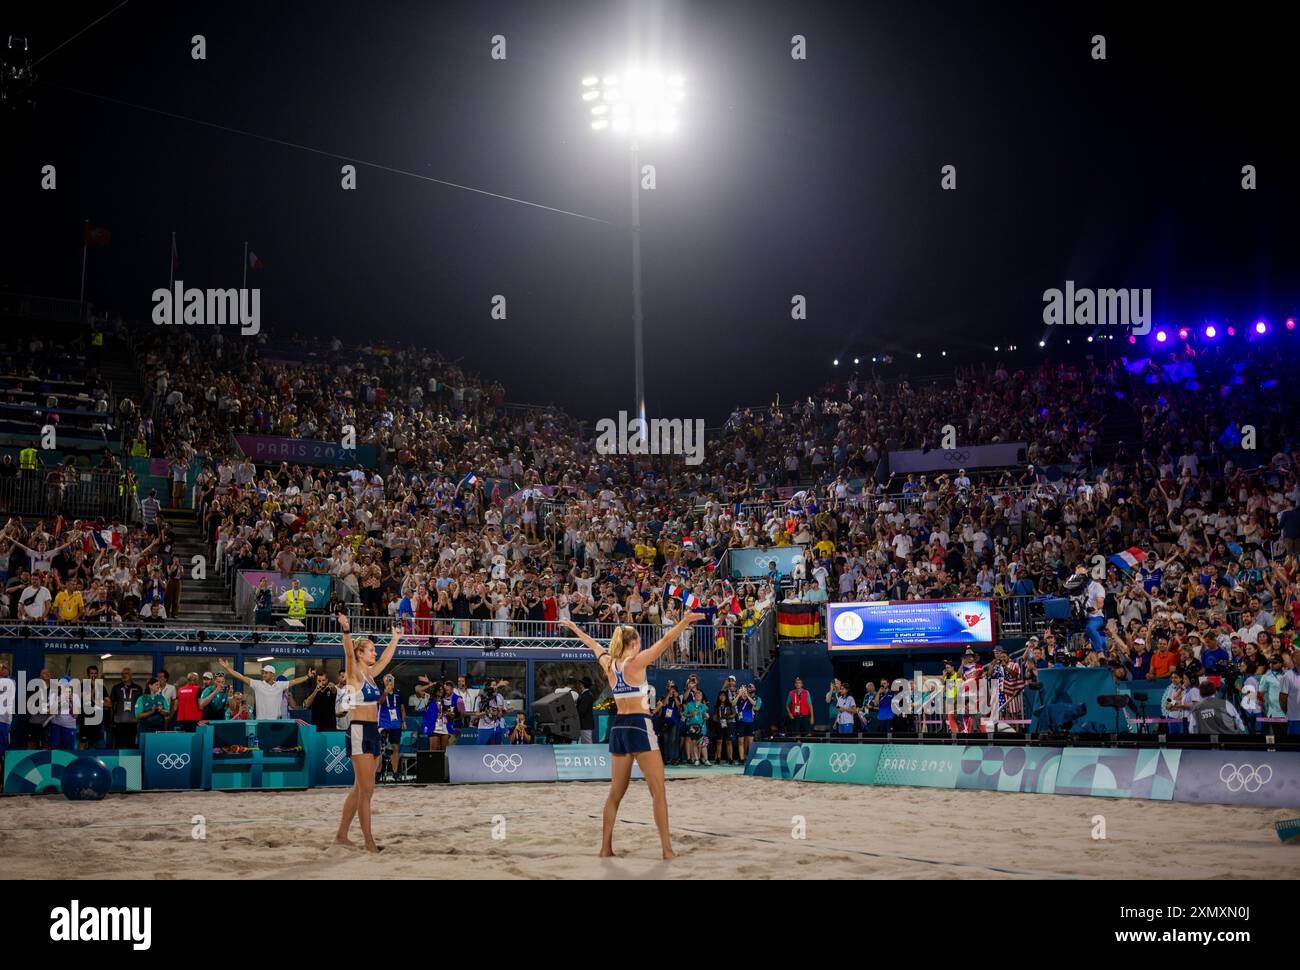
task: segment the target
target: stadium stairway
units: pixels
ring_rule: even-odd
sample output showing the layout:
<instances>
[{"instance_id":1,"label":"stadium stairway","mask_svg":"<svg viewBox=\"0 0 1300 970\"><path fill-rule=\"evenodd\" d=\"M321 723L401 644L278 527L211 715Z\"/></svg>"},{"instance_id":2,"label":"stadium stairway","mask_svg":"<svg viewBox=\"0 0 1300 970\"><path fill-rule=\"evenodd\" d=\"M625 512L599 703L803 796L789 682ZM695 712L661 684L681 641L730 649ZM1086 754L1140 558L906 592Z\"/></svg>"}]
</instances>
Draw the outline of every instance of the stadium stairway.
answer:
<instances>
[{"instance_id":1,"label":"stadium stairway","mask_svg":"<svg viewBox=\"0 0 1300 970\"><path fill-rule=\"evenodd\" d=\"M98 364L101 373L110 382L116 403L129 396L142 403L144 396L144 388L140 381L131 350L124 342L112 337L106 340L103 355Z\"/></svg>"},{"instance_id":2,"label":"stadium stairway","mask_svg":"<svg viewBox=\"0 0 1300 970\"><path fill-rule=\"evenodd\" d=\"M1117 460L1135 461L1142 447L1142 428L1140 418L1128 401L1110 397L1107 401L1102 428L1102 437L1094 458L1095 464L1108 464Z\"/></svg>"},{"instance_id":3,"label":"stadium stairway","mask_svg":"<svg viewBox=\"0 0 1300 970\"><path fill-rule=\"evenodd\" d=\"M201 533L193 510L167 508L162 512L166 520L172 527L175 540L174 554L185 564L186 574L182 583L181 608L178 617L172 618L184 625L206 626L213 625L229 625L237 622L226 579L217 573L209 553L207 542ZM193 579L193 558L196 554L206 559L206 579Z\"/></svg>"}]
</instances>

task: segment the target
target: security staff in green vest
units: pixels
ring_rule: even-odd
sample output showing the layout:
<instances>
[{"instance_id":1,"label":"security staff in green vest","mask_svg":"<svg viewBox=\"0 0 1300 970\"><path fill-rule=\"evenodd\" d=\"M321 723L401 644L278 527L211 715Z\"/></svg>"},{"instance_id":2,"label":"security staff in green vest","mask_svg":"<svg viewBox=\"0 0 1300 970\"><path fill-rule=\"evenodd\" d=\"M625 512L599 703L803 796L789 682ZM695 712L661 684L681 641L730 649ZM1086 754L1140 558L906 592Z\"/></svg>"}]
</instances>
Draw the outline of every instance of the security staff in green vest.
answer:
<instances>
[{"instance_id":1,"label":"security staff in green vest","mask_svg":"<svg viewBox=\"0 0 1300 970\"><path fill-rule=\"evenodd\" d=\"M305 619L307 611L307 604L314 601L314 597L302 587L300 580L294 579L291 588L284 591L281 595L280 600L287 604L289 619L300 621Z\"/></svg>"},{"instance_id":2,"label":"security staff in green vest","mask_svg":"<svg viewBox=\"0 0 1300 970\"><path fill-rule=\"evenodd\" d=\"M19 456L19 464L20 470L37 470L39 461L37 449L30 446L21 450Z\"/></svg>"}]
</instances>

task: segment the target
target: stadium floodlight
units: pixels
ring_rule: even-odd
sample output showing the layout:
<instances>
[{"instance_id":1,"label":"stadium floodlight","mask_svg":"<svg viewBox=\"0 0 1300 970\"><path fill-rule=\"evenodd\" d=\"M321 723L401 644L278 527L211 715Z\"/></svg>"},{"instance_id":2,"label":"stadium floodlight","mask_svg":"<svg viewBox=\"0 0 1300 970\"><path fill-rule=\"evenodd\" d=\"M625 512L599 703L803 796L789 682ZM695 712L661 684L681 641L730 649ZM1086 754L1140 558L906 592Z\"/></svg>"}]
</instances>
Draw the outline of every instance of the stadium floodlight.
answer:
<instances>
[{"instance_id":1,"label":"stadium floodlight","mask_svg":"<svg viewBox=\"0 0 1300 970\"><path fill-rule=\"evenodd\" d=\"M581 99L588 107L591 129L627 139L631 161L633 323L636 409L644 430L647 416L645 397L640 240L640 175L639 148L641 139L675 134L679 129L678 109L686 97L685 81L682 75L634 64L620 73L590 74L581 79Z\"/></svg>"}]
</instances>

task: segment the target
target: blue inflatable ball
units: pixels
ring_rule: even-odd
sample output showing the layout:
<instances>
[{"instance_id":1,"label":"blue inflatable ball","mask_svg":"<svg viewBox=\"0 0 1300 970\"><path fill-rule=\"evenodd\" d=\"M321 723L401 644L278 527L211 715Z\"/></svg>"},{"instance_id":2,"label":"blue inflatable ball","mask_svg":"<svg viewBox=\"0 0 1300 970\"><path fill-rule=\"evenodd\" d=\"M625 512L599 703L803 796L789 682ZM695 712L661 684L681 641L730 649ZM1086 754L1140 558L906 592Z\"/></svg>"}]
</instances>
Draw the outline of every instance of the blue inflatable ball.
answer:
<instances>
[{"instance_id":1,"label":"blue inflatable ball","mask_svg":"<svg viewBox=\"0 0 1300 970\"><path fill-rule=\"evenodd\" d=\"M62 791L68 800L101 800L109 793L111 785L111 773L107 766L97 759L86 757L80 757L64 768L62 775Z\"/></svg>"}]
</instances>

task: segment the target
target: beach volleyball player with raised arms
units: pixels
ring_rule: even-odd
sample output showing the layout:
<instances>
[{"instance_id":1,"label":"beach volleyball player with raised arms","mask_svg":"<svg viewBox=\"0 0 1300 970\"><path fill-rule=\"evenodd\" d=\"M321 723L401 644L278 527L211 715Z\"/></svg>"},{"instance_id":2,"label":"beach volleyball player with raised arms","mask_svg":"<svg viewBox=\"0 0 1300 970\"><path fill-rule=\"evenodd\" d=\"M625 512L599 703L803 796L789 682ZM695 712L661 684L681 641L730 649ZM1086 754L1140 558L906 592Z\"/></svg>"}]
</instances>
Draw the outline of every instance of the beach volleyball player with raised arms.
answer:
<instances>
[{"instance_id":1,"label":"beach volleyball player with raised arms","mask_svg":"<svg viewBox=\"0 0 1300 970\"><path fill-rule=\"evenodd\" d=\"M378 701L382 693L375 680L390 663L395 653L403 631L400 626L394 626L391 639L383 654L376 659L375 644L367 638L351 639L349 618L340 612L337 618L343 633L343 648L350 720L348 731L348 753L354 768L354 784L345 801L336 840L337 845L354 845L347 836L353 817L358 817L366 849L371 852L380 851L373 838L371 830L371 802L375 785L376 765L381 752L378 722Z\"/></svg>"},{"instance_id":2,"label":"beach volleyball player with raised arms","mask_svg":"<svg viewBox=\"0 0 1300 970\"><path fill-rule=\"evenodd\" d=\"M634 762L641 768L653 800L653 812L665 861L674 858L669 831L663 761L649 710L647 669L688 626L705 617L699 613L687 613L649 649L643 650L638 632L634 626L621 625L616 628L607 649L584 632L571 620L560 621L595 653L615 697L617 716L610 732L611 786L603 811L601 857L613 857L612 836L619 806L630 782Z\"/></svg>"}]
</instances>

